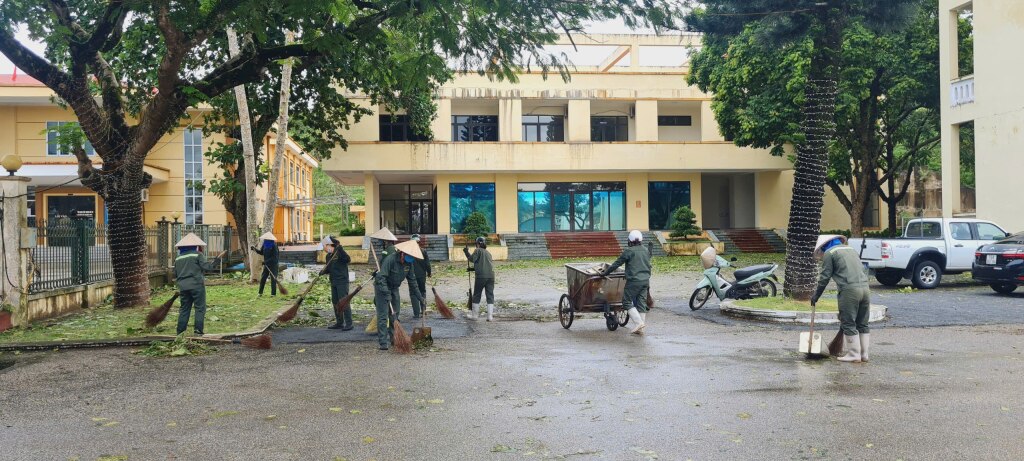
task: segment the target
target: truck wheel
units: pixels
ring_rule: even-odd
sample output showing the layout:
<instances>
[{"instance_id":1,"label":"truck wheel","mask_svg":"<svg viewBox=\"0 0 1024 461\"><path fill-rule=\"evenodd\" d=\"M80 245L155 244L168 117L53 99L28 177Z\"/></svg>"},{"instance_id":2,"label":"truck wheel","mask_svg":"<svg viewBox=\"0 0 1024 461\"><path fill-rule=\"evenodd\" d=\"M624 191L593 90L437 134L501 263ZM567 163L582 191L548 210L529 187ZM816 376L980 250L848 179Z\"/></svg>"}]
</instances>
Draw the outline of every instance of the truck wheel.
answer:
<instances>
[{"instance_id":1,"label":"truck wheel","mask_svg":"<svg viewBox=\"0 0 1024 461\"><path fill-rule=\"evenodd\" d=\"M1017 287L1015 284L1009 283L1004 283L1002 284L990 284L991 288L998 293L1006 295L1013 293Z\"/></svg>"},{"instance_id":2,"label":"truck wheel","mask_svg":"<svg viewBox=\"0 0 1024 461\"><path fill-rule=\"evenodd\" d=\"M898 286L903 279L903 275L898 272L887 271L881 272L882 271L875 273L875 277L878 282L885 286L892 287Z\"/></svg>"},{"instance_id":3,"label":"truck wheel","mask_svg":"<svg viewBox=\"0 0 1024 461\"><path fill-rule=\"evenodd\" d=\"M938 286L941 280L942 273L940 267L934 261L923 261L915 267L911 280L914 286L919 289L932 289Z\"/></svg>"}]
</instances>

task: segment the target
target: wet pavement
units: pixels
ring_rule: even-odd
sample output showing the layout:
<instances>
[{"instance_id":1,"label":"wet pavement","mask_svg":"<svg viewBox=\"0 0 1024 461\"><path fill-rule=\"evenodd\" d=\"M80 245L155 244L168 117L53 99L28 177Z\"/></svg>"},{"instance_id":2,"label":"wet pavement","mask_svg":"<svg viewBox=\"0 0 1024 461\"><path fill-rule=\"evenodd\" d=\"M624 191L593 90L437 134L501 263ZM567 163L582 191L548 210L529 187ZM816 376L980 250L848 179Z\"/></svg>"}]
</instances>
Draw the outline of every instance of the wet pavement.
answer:
<instances>
[{"instance_id":1,"label":"wet pavement","mask_svg":"<svg viewBox=\"0 0 1024 461\"><path fill-rule=\"evenodd\" d=\"M322 327L306 327L276 328L270 331L276 343L307 344L339 342L377 341L377 333L366 333L367 322L354 321L352 330L348 331L334 330ZM431 336L435 339L448 339L464 337L470 334L471 328L461 314L455 319L445 319L436 314L427 316L423 321L404 315L399 318L400 325L411 335L414 328L425 326L431 328Z\"/></svg>"}]
</instances>

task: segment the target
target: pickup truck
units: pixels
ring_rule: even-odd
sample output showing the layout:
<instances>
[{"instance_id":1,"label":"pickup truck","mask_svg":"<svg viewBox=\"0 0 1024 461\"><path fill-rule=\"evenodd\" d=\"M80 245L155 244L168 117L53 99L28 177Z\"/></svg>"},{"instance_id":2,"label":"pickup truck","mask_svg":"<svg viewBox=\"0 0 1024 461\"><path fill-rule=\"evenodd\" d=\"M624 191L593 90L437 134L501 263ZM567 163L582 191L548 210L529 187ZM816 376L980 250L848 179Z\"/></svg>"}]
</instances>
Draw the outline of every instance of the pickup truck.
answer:
<instances>
[{"instance_id":1,"label":"pickup truck","mask_svg":"<svg viewBox=\"0 0 1024 461\"><path fill-rule=\"evenodd\" d=\"M976 249L1004 238L1007 234L1000 226L988 221L963 218L918 218L908 222L902 237L891 239L849 239L849 245L860 252L862 261L871 269L879 283L888 286L896 286L906 277L918 289L931 289L939 285L943 274L956 274L971 271Z\"/></svg>"}]
</instances>

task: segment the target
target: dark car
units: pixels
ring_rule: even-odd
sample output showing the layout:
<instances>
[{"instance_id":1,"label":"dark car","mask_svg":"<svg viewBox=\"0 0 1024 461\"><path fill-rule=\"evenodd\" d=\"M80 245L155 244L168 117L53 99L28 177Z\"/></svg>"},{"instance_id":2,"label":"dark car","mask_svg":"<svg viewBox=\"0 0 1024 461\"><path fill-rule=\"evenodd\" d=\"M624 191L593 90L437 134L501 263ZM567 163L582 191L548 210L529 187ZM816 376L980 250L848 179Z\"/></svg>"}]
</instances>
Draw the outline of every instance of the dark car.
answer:
<instances>
[{"instance_id":1,"label":"dark car","mask_svg":"<svg viewBox=\"0 0 1024 461\"><path fill-rule=\"evenodd\" d=\"M1024 232L1020 232L992 244L980 246L975 254L975 259L972 270L972 277L976 280L989 284L994 291L1003 294L1010 294L1019 286L1024 285Z\"/></svg>"}]
</instances>

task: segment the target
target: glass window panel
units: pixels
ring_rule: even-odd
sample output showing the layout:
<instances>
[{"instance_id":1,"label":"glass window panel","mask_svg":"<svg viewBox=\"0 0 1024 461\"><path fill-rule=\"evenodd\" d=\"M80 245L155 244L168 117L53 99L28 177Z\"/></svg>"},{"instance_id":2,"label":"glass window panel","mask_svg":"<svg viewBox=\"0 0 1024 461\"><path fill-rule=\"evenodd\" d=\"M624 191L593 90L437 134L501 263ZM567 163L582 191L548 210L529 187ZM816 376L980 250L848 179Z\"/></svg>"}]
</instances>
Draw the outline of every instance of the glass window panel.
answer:
<instances>
[{"instance_id":1,"label":"glass window panel","mask_svg":"<svg viewBox=\"0 0 1024 461\"><path fill-rule=\"evenodd\" d=\"M571 230L570 201L570 194L566 193L557 193L553 195L553 203L554 231L567 231Z\"/></svg>"},{"instance_id":2,"label":"glass window panel","mask_svg":"<svg viewBox=\"0 0 1024 461\"><path fill-rule=\"evenodd\" d=\"M452 233L459 233L467 217L474 211L478 211L485 215L492 232L495 228L495 190L494 183L451 183L450 188L450 212Z\"/></svg>"},{"instance_id":3,"label":"glass window panel","mask_svg":"<svg viewBox=\"0 0 1024 461\"><path fill-rule=\"evenodd\" d=\"M550 141L549 136L549 125L537 125L538 132L537 137L538 140L546 141Z\"/></svg>"},{"instance_id":4,"label":"glass window panel","mask_svg":"<svg viewBox=\"0 0 1024 461\"><path fill-rule=\"evenodd\" d=\"M579 231L591 229L591 224L590 193L578 193L573 195L573 230Z\"/></svg>"},{"instance_id":5,"label":"glass window panel","mask_svg":"<svg viewBox=\"0 0 1024 461\"><path fill-rule=\"evenodd\" d=\"M988 223L978 223L977 228L978 238L981 240L997 240L1005 238L1007 234L996 226Z\"/></svg>"},{"instance_id":6,"label":"glass window panel","mask_svg":"<svg viewBox=\"0 0 1024 461\"><path fill-rule=\"evenodd\" d=\"M414 184L409 186L412 199L432 199L432 194L433 186L429 184Z\"/></svg>"},{"instance_id":7,"label":"glass window panel","mask_svg":"<svg viewBox=\"0 0 1024 461\"><path fill-rule=\"evenodd\" d=\"M603 191L594 191L592 195L593 216L592 218L594 230L610 230L609 221L609 214L608 210L609 202L608 198L609 192Z\"/></svg>"},{"instance_id":8,"label":"glass window panel","mask_svg":"<svg viewBox=\"0 0 1024 461\"><path fill-rule=\"evenodd\" d=\"M552 229L552 213L551 192L536 192L534 195L536 223L536 232L550 232Z\"/></svg>"},{"instance_id":9,"label":"glass window panel","mask_svg":"<svg viewBox=\"0 0 1024 461\"><path fill-rule=\"evenodd\" d=\"M616 191L610 193L609 207L610 223L610 230L625 230L626 216L626 206L625 191Z\"/></svg>"},{"instance_id":10,"label":"glass window panel","mask_svg":"<svg viewBox=\"0 0 1024 461\"><path fill-rule=\"evenodd\" d=\"M518 206L519 232L524 233L535 232L534 192L518 192Z\"/></svg>"},{"instance_id":11,"label":"glass window panel","mask_svg":"<svg viewBox=\"0 0 1024 461\"><path fill-rule=\"evenodd\" d=\"M691 206L690 184L687 180L676 182L649 182L649 196L648 200L649 224L651 229L663 230L672 229L672 217L674 210L681 206Z\"/></svg>"},{"instance_id":12,"label":"glass window panel","mask_svg":"<svg viewBox=\"0 0 1024 461\"><path fill-rule=\"evenodd\" d=\"M970 226L970 224L962 222L955 222L950 224L950 233L952 238L958 240L972 240L972 236Z\"/></svg>"},{"instance_id":13,"label":"glass window panel","mask_svg":"<svg viewBox=\"0 0 1024 461\"><path fill-rule=\"evenodd\" d=\"M407 200L409 195L408 190L408 185L403 184L395 185L387 184L389 185L382 184L380 187L380 196L381 200Z\"/></svg>"}]
</instances>

